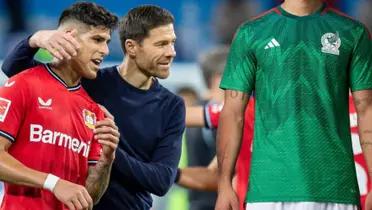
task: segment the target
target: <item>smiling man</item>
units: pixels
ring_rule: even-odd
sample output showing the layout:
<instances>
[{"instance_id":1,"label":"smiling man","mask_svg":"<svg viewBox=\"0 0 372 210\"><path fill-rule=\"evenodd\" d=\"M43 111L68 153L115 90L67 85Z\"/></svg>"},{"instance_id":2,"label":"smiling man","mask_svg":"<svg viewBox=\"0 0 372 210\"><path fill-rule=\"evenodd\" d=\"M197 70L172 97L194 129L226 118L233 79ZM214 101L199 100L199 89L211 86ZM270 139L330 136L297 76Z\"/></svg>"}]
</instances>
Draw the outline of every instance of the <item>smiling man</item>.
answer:
<instances>
[{"instance_id":1,"label":"smiling man","mask_svg":"<svg viewBox=\"0 0 372 210\"><path fill-rule=\"evenodd\" d=\"M98 106L81 87L80 82L82 77L90 79L95 78L99 69L99 62L109 53L107 44L110 39L112 30L117 26L118 18L103 8L93 3L79 2L68 8L61 14L58 30L71 31L73 27L79 49L75 56L71 59L44 65L40 64L10 78L0 90L0 180L5 181L5 196L0 209L15 210L42 209L46 210L91 209L100 198L107 187L112 164L115 157L115 150L119 141L119 132L112 119L104 118L104 114Z\"/></svg>"},{"instance_id":2,"label":"smiling man","mask_svg":"<svg viewBox=\"0 0 372 210\"><path fill-rule=\"evenodd\" d=\"M181 151L181 142L185 124L185 108L182 99L172 93L161 85L158 80L167 78L170 73L170 66L176 54L174 46L176 38L173 25L174 19L170 12L160 7L148 5L134 8L123 17L119 26L119 32L122 48L126 56L120 65L106 68L99 71L96 80L83 80L82 84L96 101L105 106L113 115L121 133L121 137L113 167L110 182L108 189L95 209L150 209L152 204L150 193L161 196L165 194L174 182ZM39 31L28 39L23 40L6 58L2 67L8 76L15 74L26 67L35 66L33 57L39 47L47 49L57 58L61 60L72 59L78 47L73 43L76 38L70 33L55 31Z\"/></svg>"}]
</instances>

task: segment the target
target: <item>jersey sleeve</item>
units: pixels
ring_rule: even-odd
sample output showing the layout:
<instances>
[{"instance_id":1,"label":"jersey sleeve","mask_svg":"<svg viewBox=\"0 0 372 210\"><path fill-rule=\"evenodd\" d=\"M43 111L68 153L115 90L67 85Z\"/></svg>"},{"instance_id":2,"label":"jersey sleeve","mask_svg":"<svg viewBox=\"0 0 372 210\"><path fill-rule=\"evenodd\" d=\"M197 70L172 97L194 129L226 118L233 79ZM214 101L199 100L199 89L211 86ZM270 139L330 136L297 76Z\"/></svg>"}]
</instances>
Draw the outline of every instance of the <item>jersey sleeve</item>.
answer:
<instances>
[{"instance_id":1,"label":"jersey sleeve","mask_svg":"<svg viewBox=\"0 0 372 210\"><path fill-rule=\"evenodd\" d=\"M8 80L3 87L0 88L0 135L4 137L12 142L15 142L22 122L23 121L23 117L26 111L25 109L27 104L26 99L29 98L26 86L18 77L13 77Z\"/></svg>"},{"instance_id":2,"label":"jersey sleeve","mask_svg":"<svg viewBox=\"0 0 372 210\"><path fill-rule=\"evenodd\" d=\"M97 163L101 155L102 151L102 146L97 140L93 138L91 144L90 151L88 157L88 163L89 165L93 165ZM95 114L97 115L96 120L96 122L100 120L104 119L104 114L102 110L97 106L96 105L95 111L96 109Z\"/></svg>"},{"instance_id":3,"label":"jersey sleeve","mask_svg":"<svg viewBox=\"0 0 372 210\"><path fill-rule=\"evenodd\" d=\"M371 36L368 31L365 27L360 27L361 34L358 39L353 52L350 67L350 87L352 91L355 91L368 89L372 89L372 45Z\"/></svg>"},{"instance_id":4,"label":"jersey sleeve","mask_svg":"<svg viewBox=\"0 0 372 210\"><path fill-rule=\"evenodd\" d=\"M220 88L227 89L236 90L249 93L254 89L254 85L256 69L256 61L252 48L251 50L252 42L251 44L252 35L248 28L243 25L236 34L232 44L230 50L221 82Z\"/></svg>"},{"instance_id":5,"label":"jersey sleeve","mask_svg":"<svg viewBox=\"0 0 372 210\"><path fill-rule=\"evenodd\" d=\"M223 104L215 103L211 102L213 103L208 103L204 105L203 110L204 108L204 115L205 127L211 129L216 129L218 126L218 124L220 113L223 107Z\"/></svg>"}]
</instances>

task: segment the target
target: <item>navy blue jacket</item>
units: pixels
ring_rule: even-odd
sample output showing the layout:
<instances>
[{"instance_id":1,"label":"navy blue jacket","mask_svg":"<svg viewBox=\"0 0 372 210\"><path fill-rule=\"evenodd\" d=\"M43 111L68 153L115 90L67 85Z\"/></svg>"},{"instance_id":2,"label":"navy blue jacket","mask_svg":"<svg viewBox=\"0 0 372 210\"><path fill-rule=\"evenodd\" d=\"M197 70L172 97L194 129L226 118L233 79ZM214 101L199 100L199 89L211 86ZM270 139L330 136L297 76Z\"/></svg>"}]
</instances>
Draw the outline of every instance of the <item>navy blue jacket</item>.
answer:
<instances>
[{"instance_id":1,"label":"navy blue jacket","mask_svg":"<svg viewBox=\"0 0 372 210\"><path fill-rule=\"evenodd\" d=\"M182 134L185 127L185 109L183 100L166 89L155 78L150 90L142 90L130 85L119 75L117 67L113 66L99 70L96 80L82 80L82 85L96 102L106 107L114 117L121 135L112 170L110 183L106 192L94 209L103 210L114 209L147 210L151 208L152 202L150 193L160 196L164 195L174 182L181 151ZM13 51L5 58L2 68L6 75L11 76L38 63L32 58L37 50L30 48L27 38L19 43Z\"/></svg>"}]
</instances>

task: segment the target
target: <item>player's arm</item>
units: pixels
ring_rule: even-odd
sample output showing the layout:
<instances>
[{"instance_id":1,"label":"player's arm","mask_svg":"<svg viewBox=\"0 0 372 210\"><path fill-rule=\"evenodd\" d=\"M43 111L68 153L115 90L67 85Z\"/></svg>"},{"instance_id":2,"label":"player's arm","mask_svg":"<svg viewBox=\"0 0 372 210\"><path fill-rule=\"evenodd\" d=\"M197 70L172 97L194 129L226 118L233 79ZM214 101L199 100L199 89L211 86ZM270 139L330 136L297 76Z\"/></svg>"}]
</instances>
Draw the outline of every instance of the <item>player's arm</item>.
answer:
<instances>
[{"instance_id":1,"label":"player's arm","mask_svg":"<svg viewBox=\"0 0 372 210\"><path fill-rule=\"evenodd\" d=\"M25 166L8 153L8 150L12 143L7 139L1 136L0 137L0 179L6 182L19 185L23 185L31 187L42 188L48 174L37 171L32 169Z\"/></svg>"},{"instance_id":2,"label":"player's arm","mask_svg":"<svg viewBox=\"0 0 372 210\"><path fill-rule=\"evenodd\" d=\"M28 43L28 38L27 38L23 40L22 40L8 53L4 59L1 67L3 72L7 75L5 76L11 77L15 75L23 70L34 67L34 66L38 65L38 62L33 59L33 58L36 53L38 49L39 48L31 48Z\"/></svg>"},{"instance_id":3,"label":"player's arm","mask_svg":"<svg viewBox=\"0 0 372 210\"><path fill-rule=\"evenodd\" d=\"M217 135L217 150L218 168L219 178L218 189L219 197L229 197L233 190L232 181L234 173L236 161L238 156L241 144L244 120L244 111L249 99L249 95L245 93L239 91L233 90L225 90L225 101L224 106L220 115L219 127ZM232 208L237 207L237 200L233 200L236 198L231 198L230 202L234 202L229 204L220 204L221 206L226 205L234 205L230 207Z\"/></svg>"},{"instance_id":4,"label":"player's arm","mask_svg":"<svg viewBox=\"0 0 372 210\"><path fill-rule=\"evenodd\" d=\"M217 158L215 157L208 166L209 167L189 167L181 169L179 169L179 176L177 181L176 179L176 183L181 186L187 188L195 190L208 191L217 191L218 179L218 172L217 174L218 167L217 162Z\"/></svg>"},{"instance_id":5,"label":"player's arm","mask_svg":"<svg viewBox=\"0 0 372 210\"><path fill-rule=\"evenodd\" d=\"M203 106L187 106L186 109L186 119L185 117L187 127L205 127L204 110Z\"/></svg>"},{"instance_id":6,"label":"player's arm","mask_svg":"<svg viewBox=\"0 0 372 210\"><path fill-rule=\"evenodd\" d=\"M358 125L360 141L364 157L367 165L369 177L372 178L372 59L371 55L372 49L372 43L371 36L366 28L361 26L354 29L355 34L359 32L360 36L357 36L352 55L350 63L349 76L349 82L358 118ZM369 192L366 198L365 205L365 209L372 210L372 192Z\"/></svg>"},{"instance_id":7,"label":"player's arm","mask_svg":"<svg viewBox=\"0 0 372 210\"><path fill-rule=\"evenodd\" d=\"M86 181L86 188L88 192L91 196L94 204L97 204L103 195L106 190L108 186L111 171L112 165L112 163L100 160L99 160L95 166L89 166L89 170L88 172L89 174Z\"/></svg>"},{"instance_id":8,"label":"player's arm","mask_svg":"<svg viewBox=\"0 0 372 210\"><path fill-rule=\"evenodd\" d=\"M203 106L190 106L186 107L186 126L189 127L200 127L213 128L217 128L218 126L218 122L220 113L223 105L221 104L212 103L208 103Z\"/></svg>"},{"instance_id":9,"label":"player's arm","mask_svg":"<svg viewBox=\"0 0 372 210\"><path fill-rule=\"evenodd\" d=\"M95 130L95 137L102 146L102 153L97 163L93 166L89 166L88 176L86 182L86 186L87 190L91 196L96 205L106 190L108 186L112 165L115 158L115 153L119 140L120 135L117 127L114 122L114 118L105 109L106 116L108 115L110 116L102 120L97 122Z\"/></svg>"},{"instance_id":10,"label":"player's arm","mask_svg":"<svg viewBox=\"0 0 372 210\"><path fill-rule=\"evenodd\" d=\"M79 47L79 43L75 40L74 35L75 31L71 29L71 31L47 30L42 30L37 32L31 36L19 42L16 46L5 58L3 62L2 69L5 74L10 77L26 69L36 66L38 62L34 60L34 56L39 48L43 48L47 50L56 58L61 60L70 58L76 54Z\"/></svg>"},{"instance_id":11,"label":"player's arm","mask_svg":"<svg viewBox=\"0 0 372 210\"><path fill-rule=\"evenodd\" d=\"M372 90L365 90L361 91L357 91L352 93L355 106L356 107L359 133L360 141L365 157L369 169L369 173L372 177Z\"/></svg>"},{"instance_id":12,"label":"player's arm","mask_svg":"<svg viewBox=\"0 0 372 210\"><path fill-rule=\"evenodd\" d=\"M239 207L238 199L235 193L232 185L232 181L235 165L241 144L244 120L244 112L250 96L246 93L250 93L254 90L255 85L257 66L257 60L255 54L255 50L250 48L254 45L255 40L250 27L249 23L242 25L236 34L232 43L221 82L220 87L225 90L224 98L224 105L220 115L219 126L217 134L217 152L219 180L218 189L218 197L216 203L216 210L229 209L237 210Z\"/></svg>"},{"instance_id":13,"label":"player's arm","mask_svg":"<svg viewBox=\"0 0 372 210\"><path fill-rule=\"evenodd\" d=\"M358 126L359 132L360 142L365 160L367 165L368 173L371 180L372 178L372 90L364 90L358 91L353 92L353 96L354 102L356 108L358 119ZM372 201L369 197L371 197L372 195L371 193L369 193L366 201L366 206L370 206L365 208L369 210L372 206L372 203L369 203Z\"/></svg>"},{"instance_id":14,"label":"player's arm","mask_svg":"<svg viewBox=\"0 0 372 210\"><path fill-rule=\"evenodd\" d=\"M50 174L44 173L27 167L12 156L7 152L11 145L11 142L7 139L1 136L0 137L0 180L13 184L21 185L38 188L43 188L49 190L63 203L70 209L79 209L92 207L92 200L84 187L70 182L65 180L60 179Z\"/></svg>"},{"instance_id":15,"label":"player's arm","mask_svg":"<svg viewBox=\"0 0 372 210\"><path fill-rule=\"evenodd\" d=\"M165 195L174 183L177 172L177 168L181 153L182 136L185 128L185 107L182 100L178 99L175 106L170 110L171 116L169 123L163 136L159 141L152 155L152 159L150 161L146 162L139 160L129 154L125 151L119 148L117 149L116 158L114 165L115 169L126 182L131 184L131 186L136 187L140 190L145 190L153 194L160 196Z\"/></svg>"}]
</instances>

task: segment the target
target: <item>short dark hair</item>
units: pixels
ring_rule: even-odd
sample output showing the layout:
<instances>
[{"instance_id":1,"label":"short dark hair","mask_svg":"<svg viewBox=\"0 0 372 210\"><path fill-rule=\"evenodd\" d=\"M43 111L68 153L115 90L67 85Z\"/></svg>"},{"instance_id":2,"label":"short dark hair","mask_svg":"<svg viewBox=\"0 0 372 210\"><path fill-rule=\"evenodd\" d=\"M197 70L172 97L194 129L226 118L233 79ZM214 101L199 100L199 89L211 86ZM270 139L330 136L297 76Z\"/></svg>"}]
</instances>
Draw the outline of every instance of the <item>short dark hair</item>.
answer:
<instances>
[{"instance_id":1,"label":"short dark hair","mask_svg":"<svg viewBox=\"0 0 372 210\"><path fill-rule=\"evenodd\" d=\"M174 23L174 17L169 11L158 6L152 5L144 5L133 8L129 11L122 19L119 24L119 30L120 40L125 53L125 41L128 39L132 39L138 42L142 42L144 38L148 36L150 30L155 28L161 26Z\"/></svg>"},{"instance_id":2,"label":"short dark hair","mask_svg":"<svg viewBox=\"0 0 372 210\"><path fill-rule=\"evenodd\" d=\"M111 32L117 27L118 23L118 17L107 10L103 7L94 3L90 2L77 2L72 5L63 11L59 19L58 24L59 25L63 24L65 21L72 20L76 20L85 24L96 27L99 26L103 26L111 30Z\"/></svg>"},{"instance_id":3,"label":"short dark hair","mask_svg":"<svg viewBox=\"0 0 372 210\"><path fill-rule=\"evenodd\" d=\"M206 84L209 89L211 85L211 80L212 76L217 74L221 74L223 73L229 51L229 46L225 45L220 45L207 52L203 54L199 57L199 64L202 71L203 77Z\"/></svg>"}]
</instances>

